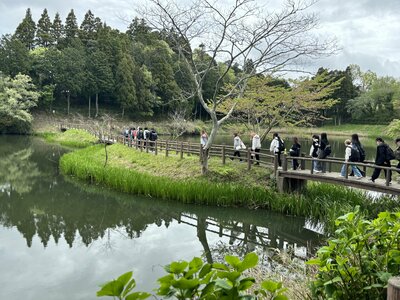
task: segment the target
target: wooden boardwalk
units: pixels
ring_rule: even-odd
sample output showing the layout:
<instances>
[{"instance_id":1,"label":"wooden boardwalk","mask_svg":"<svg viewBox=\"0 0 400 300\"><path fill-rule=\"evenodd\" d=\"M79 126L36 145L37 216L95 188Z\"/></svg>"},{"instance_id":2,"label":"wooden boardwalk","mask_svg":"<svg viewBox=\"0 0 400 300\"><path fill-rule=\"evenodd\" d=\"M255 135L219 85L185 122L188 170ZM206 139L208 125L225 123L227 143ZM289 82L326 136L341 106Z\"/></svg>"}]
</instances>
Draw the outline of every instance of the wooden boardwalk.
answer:
<instances>
[{"instance_id":1,"label":"wooden boardwalk","mask_svg":"<svg viewBox=\"0 0 400 300\"><path fill-rule=\"evenodd\" d=\"M386 185L386 180L382 178L375 179L375 183L367 179L370 177L363 177L362 179L358 179L354 176L350 176L346 179L345 177L341 177L339 172L322 173L310 174L310 170L294 170L296 171L290 170L286 171L278 170L277 176L280 177L296 179L303 180L309 180L350 187L368 190L376 192L392 194L396 195L400 195L400 184L394 181L387 186Z\"/></svg>"}]
</instances>

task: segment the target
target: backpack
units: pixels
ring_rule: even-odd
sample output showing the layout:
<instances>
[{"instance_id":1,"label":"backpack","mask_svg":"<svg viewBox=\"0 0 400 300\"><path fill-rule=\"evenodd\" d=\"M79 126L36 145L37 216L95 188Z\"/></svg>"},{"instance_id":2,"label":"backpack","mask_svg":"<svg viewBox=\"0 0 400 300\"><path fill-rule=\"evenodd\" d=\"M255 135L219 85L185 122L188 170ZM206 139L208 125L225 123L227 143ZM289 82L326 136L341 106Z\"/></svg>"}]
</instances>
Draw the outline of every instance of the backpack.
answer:
<instances>
[{"instance_id":1,"label":"backpack","mask_svg":"<svg viewBox=\"0 0 400 300\"><path fill-rule=\"evenodd\" d=\"M349 158L349 161L352 162L359 162L360 160L360 152L357 147L353 146L351 148L351 154Z\"/></svg>"},{"instance_id":2,"label":"backpack","mask_svg":"<svg viewBox=\"0 0 400 300\"><path fill-rule=\"evenodd\" d=\"M394 160L396 157L394 152L393 149L391 149L387 144L386 149L386 159L389 160Z\"/></svg>"},{"instance_id":3,"label":"backpack","mask_svg":"<svg viewBox=\"0 0 400 300\"><path fill-rule=\"evenodd\" d=\"M360 154L360 162L364 162L365 158L366 158L366 154L365 151L362 146L358 146L357 144L357 148Z\"/></svg>"},{"instance_id":4,"label":"backpack","mask_svg":"<svg viewBox=\"0 0 400 300\"><path fill-rule=\"evenodd\" d=\"M327 144L324 150L324 156L326 157L330 155L332 151L331 152L331 147L328 143L328 146Z\"/></svg>"},{"instance_id":5,"label":"backpack","mask_svg":"<svg viewBox=\"0 0 400 300\"><path fill-rule=\"evenodd\" d=\"M400 148L398 148L397 150L396 148L395 155L395 159L399 160L400 162Z\"/></svg>"},{"instance_id":6,"label":"backpack","mask_svg":"<svg viewBox=\"0 0 400 300\"><path fill-rule=\"evenodd\" d=\"M285 149L284 142L279 136L278 139L278 150L279 152L283 152Z\"/></svg>"}]
</instances>

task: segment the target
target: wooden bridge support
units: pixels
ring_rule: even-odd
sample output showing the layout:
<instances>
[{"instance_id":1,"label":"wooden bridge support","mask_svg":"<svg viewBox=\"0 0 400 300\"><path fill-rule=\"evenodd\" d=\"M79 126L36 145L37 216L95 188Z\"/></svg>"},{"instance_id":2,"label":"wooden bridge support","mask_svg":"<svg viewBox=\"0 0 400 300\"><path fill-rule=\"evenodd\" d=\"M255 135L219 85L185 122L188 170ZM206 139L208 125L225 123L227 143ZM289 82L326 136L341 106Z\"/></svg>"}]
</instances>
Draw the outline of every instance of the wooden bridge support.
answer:
<instances>
[{"instance_id":1,"label":"wooden bridge support","mask_svg":"<svg viewBox=\"0 0 400 300\"><path fill-rule=\"evenodd\" d=\"M287 193L300 192L306 188L307 184L307 180L301 179L291 178L278 176L277 179L277 183L278 191L281 193Z\"/></svg>"}]
</instances>

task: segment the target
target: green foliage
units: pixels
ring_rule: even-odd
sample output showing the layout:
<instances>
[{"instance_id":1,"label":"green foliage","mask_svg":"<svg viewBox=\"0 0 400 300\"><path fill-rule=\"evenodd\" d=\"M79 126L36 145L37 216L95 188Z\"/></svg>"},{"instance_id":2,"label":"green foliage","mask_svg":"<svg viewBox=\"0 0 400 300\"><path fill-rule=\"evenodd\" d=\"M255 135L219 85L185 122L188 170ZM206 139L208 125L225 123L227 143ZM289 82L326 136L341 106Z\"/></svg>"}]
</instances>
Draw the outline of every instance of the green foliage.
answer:
<instances>
[{"instance_id":1,"label":"green foliage","mask_svg":"<svg viewBox=\"0 0 400 300\"><path fill-rule=\"evenodd\" d=\"M398 119L393 119L390 124L387 126L386 131L386 135L392 138L396 138L400 136L400 120Z\"/></svg>"},{"instance_id":2,"label":"green foliage","mask_svg":"<svg viewBox=\"0 0 400 300\"><path fill-rule=\"evenodd\" d=\"M36 38L37 45L41 47L46 47L52 44L54 42L52 41L51 28L52 24L50 18L48 14L47 9L44 9L40 19L38 20Z\"/></svg>"},{"instance_id":3,"label":"green foliage","mask_svg":"<svg viewBox=\"0 0 400 300\"><path fill-rule=\"evenodd\" d=\"M105 283L97 293L97 297L106 296L111 296L119 298L117 299L131 300L146 299L152 295L142 292L131 292L136 287L136 283L132 276L133 272L128 272L109 282Z\"/></svg>"},{"instance_id":4,"label":"green foliage","mask_svg":"<svg viewBox=\"0 0 400 300\"><path fill-rule=\"evenodd\" d=\"M32 116L30 112L30 109L36 106L39 98L39 93L35 91L35 88L29 76L18 74L14 79L0 75L0 132L7 132L20 133L27 132L30 128L32 120Z\"/></svg>"},{"instance_id":5,"label":"green foliage","mask_svg":"<svg viewBox=\"0 0 400 300\"><path fill-rule=\"evenodd\" d=\"M321 299L384 299L387 282L389 278L400 274L400 213L381 212L376 219L370 221L364 218L357 207L356 210L338 218L335 223L337 228L334 234L328 241L328 245L319 249L317 258L307 262L316 265L320 268L316 278L311 287L315 296Z\"/></svg>"},{"instance_id":6,"label":"green foliage","mask_svg":"<svg viewBox=\"0 0 400 300\"><path fill-rule=\"evenodd\" d=\"M31 67L31 62L29 54L29 51L20 40L16 38L9 35L5 35L7 36L3 36L0 42L0 71L5 74L13 77L19 73L28 74Z\"/></svg>"},{"instance_id":7,"label":"green foliage","mask_svg":"<svg viewBox=\"0 0 400 300\"><path fill-rule=\"evenodd\" d=\"M255 290L250 294L248 290L254 286L256 282L255 278L245 276L246 270L253 268L258 264L258 256L254 253L248 253L242 261L236 256L225 256L225 264L217 263L210 264L203 262L199 257L194 257L190 262L186 261L175 261L168 265L164 269L168 274L158 279L159 287L157 290L157 295L180 300L191 299L223 299L227 300L252 299L260 299L283 300L288 299L284 294L287 289L282 288L282 283L269 280L261 282L260 288ZM145 299L151 296L150 294L137 292L129 294L131 290L135 287L135 282L131 277L133 272L129 272L122 275L116 280L111 281L105 284L100 291L97 292L97 296L115 296L119 299L131 300L134 299Z\"/></svg>"}]
</instances>

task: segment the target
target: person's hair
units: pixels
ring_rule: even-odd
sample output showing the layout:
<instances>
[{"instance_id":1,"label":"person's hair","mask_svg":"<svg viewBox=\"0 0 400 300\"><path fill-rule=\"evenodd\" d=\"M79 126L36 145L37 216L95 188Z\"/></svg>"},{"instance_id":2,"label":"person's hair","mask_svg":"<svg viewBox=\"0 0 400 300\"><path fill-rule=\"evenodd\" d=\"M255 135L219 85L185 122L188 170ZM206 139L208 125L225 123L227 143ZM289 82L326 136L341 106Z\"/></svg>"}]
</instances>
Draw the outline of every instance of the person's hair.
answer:
<instances>
[{"instance_id":1,"label":"person's hair","mask_svg":"<svg viewBox=\"0 0 400 300\"><path fill-rule=\"evenodd\" d=\"M237 135L238 137L238 133L234 133L235 138Z\"/></svg>"},{"instance_id":2,"label":"person's hair","mask_svg":"<svg viewBox=\"0 0 400 300\"><path fill-rule=\"evenodd\" d=\"M313 135L312 136L313 139L318 139L319 141L319 136L315 134Z\"/></svg>"},{"instance_id":3,"label":"person's hair","mask_svg":"<svg viewBox=\"0 0 400 300\"><path fill-rule=\"evenodd\" d=\"M146 128L145 126L144 130L148 130L147 126Z\"/></svg>"},{"instance_id":4,"label":"person's hair","mask_svg":"<svg viewBox=\"0 0 400 300\"><path fill-rule=\"evenodd\" d=\"M273 136L274 138L279 136L278 133L274 133Z\"/></svg>"},{"instance_id":5,"label":"person's hair","mask_svg":"<svg viewBox=\"0 0 400 300\"><path fill-rule=\"evenodd\" d=\"M400 140L400 138L396 138L395 143L399 142Z\"/></svg>"},{"instance_id":6,"label":"person's hair","mask_svg":"<svg viewBox=\"0 0 400 300\"><path fill-rule=\"evenodd\" d=\"M376 140L378 142L384 143L384 141L381 137L377 137Z\"/></svg>"},{"instance_id":7,"label":"person's hair","mask_svg":"<svg viewBox=\"0 0 400 300\"><path fill-rule=\"evenodd\" d=\"M201 132L202 134L206 132L205 131L204 128Z\"/></svg>"},{"instance_id":8,"label":"person's hair","mask_svg":"<svg viewBox=\"0 0 400 300\"><path fill-rule=\"evenodd\" d=\"M327 134L325 133L321 133L321 141L325 142L327 144L328 143Z\"/></svg>"},{"instance_id":9,"label":"person's hair","mask_svg":"<svg viewBox=\"0 0 400 300\"><path fill-rule=\"evenodd\" d=\"M354 135L353 133L351 137L352 143L358 143L358 144L360 143L358 134L357 133L354 133Z\"/></svg>"},{"instance_id":10,"label":"person's hair","mask_svg":"<svg viewBox=\"0 0 400 300\"><path fill-rule=\"evenodd\" d=\"M351 140L350 139L346 139L345 141L345 145L350 145L351 144Z\"/></svg>"},{"instance_id":11,"label":"person's hair","mask_svg":"<svg viewBox=\"0 0 400 300\"><path fill-rule=\"evenodd\" d=\"M293 144L298 144L298 137L293 137Z\"/></svg>"}]
</instances>

